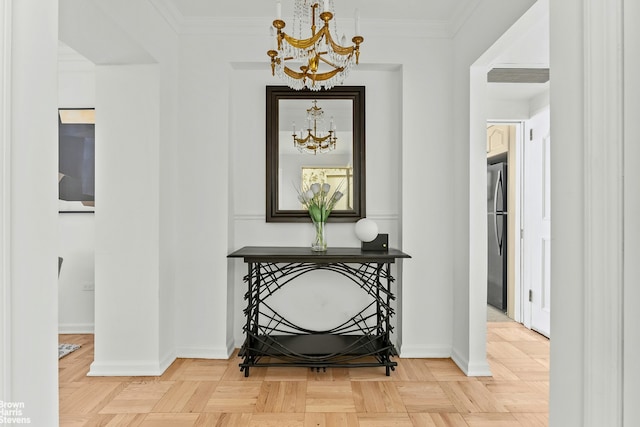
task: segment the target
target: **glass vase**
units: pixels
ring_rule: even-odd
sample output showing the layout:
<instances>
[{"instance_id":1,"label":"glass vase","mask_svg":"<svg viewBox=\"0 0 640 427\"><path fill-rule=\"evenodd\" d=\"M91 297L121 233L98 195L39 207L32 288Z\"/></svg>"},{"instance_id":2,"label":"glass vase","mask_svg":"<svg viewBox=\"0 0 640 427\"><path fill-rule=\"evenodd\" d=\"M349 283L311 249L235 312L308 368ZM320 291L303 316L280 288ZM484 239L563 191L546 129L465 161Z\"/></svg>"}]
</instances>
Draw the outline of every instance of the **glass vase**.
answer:
<instances>
[{"instance_id":1,"label":"glass vase","mask_svg":"<svg viewBox=\"0 0 640 427\"><path fill-rule=\"evenodd\" d=\"M314 226L315 236L313 243L312 241L311 249L318 252L327 250L327 243L325 235L325 222L320 222L312 221Z\"/></svg>"}]
</instances>

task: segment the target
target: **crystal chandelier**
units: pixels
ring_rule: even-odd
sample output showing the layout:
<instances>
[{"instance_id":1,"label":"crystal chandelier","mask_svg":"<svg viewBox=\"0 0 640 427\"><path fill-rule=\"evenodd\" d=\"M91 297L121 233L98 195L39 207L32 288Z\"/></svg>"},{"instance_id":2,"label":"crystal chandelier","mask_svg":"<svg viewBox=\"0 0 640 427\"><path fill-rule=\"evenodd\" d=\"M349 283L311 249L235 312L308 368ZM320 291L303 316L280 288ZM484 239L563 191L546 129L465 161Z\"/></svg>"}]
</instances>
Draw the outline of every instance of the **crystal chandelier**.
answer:
<instances>
[{"instance_id":1,"label":"crystal chandelier","mask_svg":"<svg viewBox=\"0 0 640 427\"><path fill-rule=\"evenodd\" d=\"M272 34L275 38L277 45L266 53L271 59L272 75L276 75L291 88L297 90L305 88L312 90L330 89L334 86L343 82L353 65L359 62L359 48L364 39L359 33L359 18L356 11L355 26L356 35L352 38L353 46L346 46L346 38L343 34L339 45L331 34L337 34L333 11L334 7L333 0L322 0L322 5L316 0L295 0L293 24L290 35L283 31L286 25L281 16L281 2L277 0L277 18L273 21ZM316 24L322 25L318 31ZM273 34L275 28L278 34Z\"/></svg>"},{"instance_id":2,"label":"crystal chandelier","mask_svg":"<svg viewBox=\"0 0 640 427\"><path fill-rule=\"evenodd\" d=\"M331 116L328 133L324 134L318 132L318 124L324 123L324 112L321 107L317 107L317 101L313 100L313 106L307 109L307 127L305 136L303 130L300 130L300 136L296 134L295 121L293 124L293 138L294 146L301 152L317 154L317 152L324 153L335 149L337 140L336 133L336 127L333 118Z\"/></svg>"}]
</instances>

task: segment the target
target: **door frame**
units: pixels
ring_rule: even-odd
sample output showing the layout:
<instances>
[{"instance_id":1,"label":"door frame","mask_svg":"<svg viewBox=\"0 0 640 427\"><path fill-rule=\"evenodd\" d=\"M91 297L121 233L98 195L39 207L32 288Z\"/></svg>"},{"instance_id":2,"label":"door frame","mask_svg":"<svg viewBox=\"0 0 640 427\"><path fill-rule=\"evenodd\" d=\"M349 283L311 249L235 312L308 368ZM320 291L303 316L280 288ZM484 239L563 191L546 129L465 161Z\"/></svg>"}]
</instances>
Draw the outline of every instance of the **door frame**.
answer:
<instances>
[{"instance_id":1,"label":"door frame","mask_svg":"<svg viewBox=\"0 0 640 427\"><path fill-rule=\"evenodd\" d=\"M0 31L0 181L0 222L0 311L0 360L5 361L0 368L0 394L8 401L11 395L11 355L10 350L11 328L10 283L11 251L10 228L10 161L11 121L11 74L11 35L12 25L11 1L0 0L0 21L3 25Z\"/></svg>"}]
</instances>

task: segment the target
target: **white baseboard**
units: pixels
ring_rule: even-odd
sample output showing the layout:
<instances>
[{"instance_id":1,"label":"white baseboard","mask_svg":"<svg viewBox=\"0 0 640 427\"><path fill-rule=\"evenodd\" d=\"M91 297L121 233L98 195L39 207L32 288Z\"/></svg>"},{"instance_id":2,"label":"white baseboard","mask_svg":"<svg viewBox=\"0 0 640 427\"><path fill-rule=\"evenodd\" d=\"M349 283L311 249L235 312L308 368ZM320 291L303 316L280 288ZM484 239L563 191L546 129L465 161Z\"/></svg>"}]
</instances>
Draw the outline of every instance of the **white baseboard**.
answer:
<instances>
[{"instance_id":1,"label":"white baseboard","mask_svg":"<svg viewBox=\"0 0 640 427\"><path fill-rule=\"evenodd\" d=\"M162 373L164 373L171 365L176 359L176 357L175 352L171 351L160 361L160 368Z\"/></svg>"},{"instance_id":2,"label":"white baseboard","mask_svg":"<svg viewBox=\"0 0 640 427\"><path fill-rule=\"evenodd\" d=\"M98 362L94 361L90 366L90 369L87 376L160 376L173 361L172 359L169 365L164 366L167 362L166 360L161 363L157 361L136 361L133 360L129 361Z\"/></svg>"},{"instance_id":3,"label":"white baseboard","mask_svg":"<svg viewBox=\"0 0 640 427\"><path fill-rule=\"evenodd\" d=\"M463 357L457 352L453 350L451 357L454 362L465 374L470 377L481 376L492 376L492 374L489 366L485 358L485 361L480 363L471 363L467 358Z\"/></svg>"},{"instance_id":4,"label":"white baseboard","mask_svg":"<svg viewBox=\"0 0 640 427\"><path fill-rule=\"evenodd\" d=\"M90 370L87 376L160 376L166 371L177 358L223 359L229 359L234 349L222 349L210 347L205 347L197 348L193 347L191 348L181 348L176 350L176 352L169 352L159 363L155 361L128 361L98 362L94 361L90 366Z\"/></svg>"},{"instance_id":5,"label":"white baseboard","mask_svg":"<svg viewBox=\"0 0 640 427\"><path fill-rule=\"evenodd\" d=\"M180 347L176 349L176 354L178 358L188 358L211 359L229 359L232 354L234 349L232 344L228 344L226 348L218 347Z\"/></svg>"},{"instance_id":6,"label":"white baseboard","mask_svg":"<svg viewBox=\"0 0 640 427\"><path fill-rule=\"evenodd\" d=\"M482 363L471 363L454 350L449 347L433 347L411 346L401 346L400 358L451 358L456 365L460 368L465 375L470 376L492 376L489 365L486 360Z\"/></svg>"},{"instance_id":7,"label":"white baseboard","mask_svg":"<svg viewBox=\"0 0 640 427\"><path fill-rule=\"evenodd\" d=\"M76 324L72 323L66 324L59 324L58 331L59 334L93 334L95 329L94 324L92 323L80 323Z\"/></svg>"},{"instance_id":8,"label":"white baseboard","mask_svg":"<svg viewBox=\"0 0 640 427\"><path fill-rule=\"evenodd\" d=\"M451 358L451 347L439 347L417 346L411 346L403 345L400 349L400 358Z\"/></svg>"}]
</instances>

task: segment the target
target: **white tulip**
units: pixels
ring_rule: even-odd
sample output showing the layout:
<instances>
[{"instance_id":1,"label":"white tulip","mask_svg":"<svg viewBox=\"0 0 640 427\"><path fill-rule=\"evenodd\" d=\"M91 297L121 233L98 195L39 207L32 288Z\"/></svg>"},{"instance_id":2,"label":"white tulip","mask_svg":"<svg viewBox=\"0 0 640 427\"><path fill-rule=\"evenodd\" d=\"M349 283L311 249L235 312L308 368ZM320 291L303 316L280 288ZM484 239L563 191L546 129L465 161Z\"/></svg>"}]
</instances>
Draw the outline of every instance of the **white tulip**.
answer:
<instances>
[{"instance_id":1,"label":"white tulip","mask_svg":"<svg viewBox=\"0 0 640 427\"><path fill-rule=\"evenodd\" d=\"M305 194L305 197L309 200L313 199L313 198L315 194L314 193L310 188Z\"/></svg>"},{"instance_id":2,"label":"white tulip","mask_svg":"<svg viewBox=\"0 0 640 427\"><path fill-rule=\"evenodd\" d=\"M319 193L320 191L320 184L318 183L313 183L310 188L314 195Z\"/></svg>"},{"instance_id":3,"label":"white tulip","mask_svg":"<svg viewBox=\"0 0 640 427\"><path fill-rule=\"evenodd\" d=\"M326 183L325 182L322 186L322 192L327 193L330 191L330 184Z\"/></svg>"}]
</instances>

